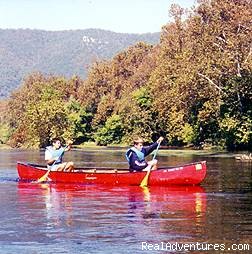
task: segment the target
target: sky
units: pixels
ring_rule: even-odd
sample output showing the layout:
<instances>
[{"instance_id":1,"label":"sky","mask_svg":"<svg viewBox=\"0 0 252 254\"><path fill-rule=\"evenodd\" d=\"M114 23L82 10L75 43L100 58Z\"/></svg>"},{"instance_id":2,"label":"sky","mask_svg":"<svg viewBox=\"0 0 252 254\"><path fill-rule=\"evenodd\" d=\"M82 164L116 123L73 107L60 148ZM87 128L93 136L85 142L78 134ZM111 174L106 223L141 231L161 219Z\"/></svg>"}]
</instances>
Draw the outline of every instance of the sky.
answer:
<instances>
[{"instance_id":1,"label":"sky","mask_svg":"<svg viewBox=\"0 0 252 254\"><path fill-rule=\"evenodd\" d=\"M168 11L171 4L176 3L182 7L189 8L193 6L195 0L0 0L0 28L4 29L9 28L24 28L50 30L51 31L61 30L97 28L123 33L137 33L160 32L162 26L169 22L169 18Z\"/></svg>"}]
</instances>

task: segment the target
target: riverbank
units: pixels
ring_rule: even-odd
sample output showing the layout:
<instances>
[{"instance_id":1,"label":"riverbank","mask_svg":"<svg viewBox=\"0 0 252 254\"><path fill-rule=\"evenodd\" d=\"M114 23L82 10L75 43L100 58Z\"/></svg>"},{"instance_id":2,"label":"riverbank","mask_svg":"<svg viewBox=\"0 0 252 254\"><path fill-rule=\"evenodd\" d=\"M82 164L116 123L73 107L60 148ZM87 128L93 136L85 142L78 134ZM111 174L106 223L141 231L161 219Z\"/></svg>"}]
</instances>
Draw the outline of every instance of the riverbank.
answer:
<instances>
[{"instance_id":1,"label":"riverbank","mask_svg":"<svg viewBox=\"0 0 252 254\"><path fill-rule=\"evenodd\" d=\"M5 144L0 144L0 149L13 149L11 147Z\"/></svg>"},{"instance_id":2,"label":"riverbank","mask_svg":"<svg viewBox=\"0 0 252 254\"><path fill-rule=\"evenodd\" d=\"M239 153L240 155L240 152L230 152L226 150L222 149L218 149L215 147L207 149L198 149L190 147L175 147L161 146L158 152L158 156L174 156L178 157L185 156L183 157L194 156L199 156L220 157L225 157L229 158L234 157ZM115 151L125 153L128 148L129 150L129 146L125 144L115 145L102 146L98 146L94 143L90 142L87 143L73 146L73 150L90 150L94 151L111 152Z\"/></svg>"},{"instance_id":3,"label":"riverbank","mask_svg":"<svg viewBox=\"0 0 252 254\"><path fill-rule=\"evenodd\" d=\"M184 156L182 157L196 156L213 157L234 158L241 155L241 154L248 153L248 151L238 151L230 152L226 150L222 149L216 149L218 148L214 147L211 149L198 149L191 147L175 147L161 146L158 152L158 156L170 156L179 157ZM107 153L114 152L125 153L129 147L128 145L124 144L115 145L101 146L96 145L95 142L88 142L78 145L73 145L72 150L75 151L86 151L84 150L90 151L94 151L109 152ZM40 150L37 148L13 148L5 144L0 144L0 150L36 150Z\"/></svg>"}]
</instances>

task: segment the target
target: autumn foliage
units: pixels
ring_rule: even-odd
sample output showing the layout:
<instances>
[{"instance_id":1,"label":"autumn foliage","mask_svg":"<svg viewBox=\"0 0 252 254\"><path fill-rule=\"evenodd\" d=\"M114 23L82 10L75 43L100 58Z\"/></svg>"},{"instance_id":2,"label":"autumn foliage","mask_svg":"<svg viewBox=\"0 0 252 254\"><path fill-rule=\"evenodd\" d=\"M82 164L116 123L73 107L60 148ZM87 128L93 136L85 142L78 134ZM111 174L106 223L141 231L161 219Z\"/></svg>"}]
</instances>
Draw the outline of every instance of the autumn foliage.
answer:
<instances>
[{"instance_id":1,"label":"autumn foliage","mask_svg":"<svg viewBox=\"0 0 252 254\"><path fill-rule=\"evenodd\" d=\"M252 0L201 0L191 11L185 10L177 5L172 5L169 13L174 21L163 26L159 44L154 46L145 44L141 42L116 55L113 59L94 63L90 69L87 79L82 80L77 77L67 80L61 77L46 77L40 74L31 74L24 82L20 89L14 92L9 100L8 109L8 121L11 131L9 142L14 146L44 146L52 136L60 135L66 138L71 138L78 142L93 140L102 145L117 143L128 143L133 135L137 134L150 141L161 135L165 136L168 145L185 145L192 144L196 146L215 145L231 148L251 148L252 136L252 13Z\"/></svg>"}]
</instances>

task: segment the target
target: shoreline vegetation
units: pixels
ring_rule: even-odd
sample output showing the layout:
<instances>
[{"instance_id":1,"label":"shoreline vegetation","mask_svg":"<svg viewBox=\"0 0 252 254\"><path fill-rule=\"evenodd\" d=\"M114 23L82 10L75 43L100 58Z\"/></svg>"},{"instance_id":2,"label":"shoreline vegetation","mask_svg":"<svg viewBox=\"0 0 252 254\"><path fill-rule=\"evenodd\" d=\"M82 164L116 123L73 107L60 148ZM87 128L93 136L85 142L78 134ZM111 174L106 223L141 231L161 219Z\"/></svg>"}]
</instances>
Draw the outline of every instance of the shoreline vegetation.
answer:
<instances>
[{"instance_id":1,"label":"shoreline vegetation","mask_svg":"<svg viewBox=\"0 0 252 254\"><path fill-rule=\"evenodd\" d=\"M233 151L231 152L224 149L219 148L215 147L209 147L206 149L201 149L189 147L173 147L161 146L158 153L159 156L173 156L177 157L195 156L216 157L229 158L233 158L239 160L236 158L241 158L245 156L249 155L249 151ZM129 147L128 145L124 144L101 146L97 145L93 142L88 142L78 145L73 145L72 151L90 151L113 152L120 152L124 153ZM22 150L37 150L42 148L14 148L10 146L4 144L0 144L0 151L21 149Z\"/></svg>"},{"instance_id":2,"label":"shoreline vegetation","mask_svg":"<svg viewBox=\"0 0 252 254\"><path fill-rule=\"evenodd\" d=\"M173 20L161 28L160 42L155 46L140 42L120 52L110 60L102 60L92 63L85 81L76 75L69 79L60 76L32 73L25 78L19 89L13 92L9 98L0 102L0 142L15 147L45 147L53 137L61 137L65 140L72 139L75 145L93 142L99 146L126 144L130 145L133 137L140 136L147 142L152 142L162 135L165 139L164 145L168 147L196 147L202 149L219 148L230 151L252 149L252 32L252 25L251 21L252 11L251 1L219 0L202 0L190 12L175 4L171 6L169 13Z\"/></svg>"},{"instance_id":3,"label":"shoreline vegetation","mask_svg":"<svg viewBox=\"0 0 252 254\"><path fill-rule=\"evenodd\" d=\"M230 152L225 149L221 147L214 146L196 147L192 145L182 146L173 146L161 145L160 150L165 151L182 151L192 153L198 153L219 152L221 153ZM84 142L80 144L76 144L72 145L73 149L78 149L83 150L87 149L108 150L116 150L121 151L127 149L132 146L132 145L125 143L114 144L102 145L104 146L99 145L94 142ZM13 147L7 144L1 144L0 142L0 150L6 150L19 149L19 148L23 150L34 150L43 149L46 147Z\"/></svg>"}]
</instances>

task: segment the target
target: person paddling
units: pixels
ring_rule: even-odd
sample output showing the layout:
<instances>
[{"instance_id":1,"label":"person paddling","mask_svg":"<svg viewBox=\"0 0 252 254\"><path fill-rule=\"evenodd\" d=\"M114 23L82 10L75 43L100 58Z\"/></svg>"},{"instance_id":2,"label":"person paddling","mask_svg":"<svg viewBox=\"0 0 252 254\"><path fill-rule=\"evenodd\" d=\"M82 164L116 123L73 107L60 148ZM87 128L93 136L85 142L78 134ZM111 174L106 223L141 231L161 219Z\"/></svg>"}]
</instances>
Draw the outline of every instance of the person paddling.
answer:
<instances>
[{"instance_id":1,"label":"person paddling","mask_svg":"<svg viewBox=\"0 0 252 254\"><path fill-rule=\"evenodd\" d=\"M157 145L163 141L163 137L160 137L156 142L149 146L144 147L143 144L144 142L142 138L138 137L134 140L134 146L127 150L126 155L129 165L129 170L130 172L139 171L147 171L151 166L154 170L157 166L157 160L155 159L150 161L146 161L145 158L147 156L159 146Z\"/></svg>"},{"instance_id":2,"label":"person paddling","mask_svg":"<svg viewBox=\"0 0 252 254\"><path fill-rule=\"evenodd\" d=\"M72 148L71 147L72 142L68 142L66 147L62 147L61 142L59 138L54 138L52 141L52 145L47 147L46 146L45 156L45 160L50 171L72 171L74 168L74 163L72 162L64 162L63 164L63 158L64 152L68 151Z\"/></svg>"}]
</instances>

